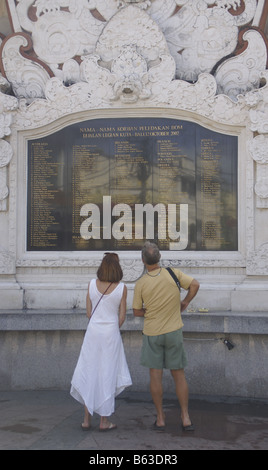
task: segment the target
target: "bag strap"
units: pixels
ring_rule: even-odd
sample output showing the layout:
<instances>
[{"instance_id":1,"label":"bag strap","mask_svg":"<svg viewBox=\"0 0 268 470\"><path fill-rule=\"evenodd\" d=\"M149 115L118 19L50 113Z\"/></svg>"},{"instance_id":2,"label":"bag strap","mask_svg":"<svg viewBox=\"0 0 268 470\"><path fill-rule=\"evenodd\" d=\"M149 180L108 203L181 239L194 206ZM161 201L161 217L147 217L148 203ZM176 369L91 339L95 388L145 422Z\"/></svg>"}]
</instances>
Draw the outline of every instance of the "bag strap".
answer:
<instances>
[{"instance_id":1,"label":"bag strap","mask_svg":"<svg viewBox=\"0 0 268 470\"><path fill-rule=\"evenodd\" d=\"M180 290L181 290L181 286L179 281L177 277L171 268L167 267L169 268L166 268L167 270L170 274L174 280L176 284L179 289Z\"/></svg>"},{"instance_id":2,"label":"bag strap","mask_svg":"<svg viewBox=\"0 0 268 470\"><path fill-rule=\"evenodd\" d=\"M100 302L105 294L108 290L109 288L112 284L112 282L111 282L108 287L107 287L105 291L101 296L99 300L93 310L91 314L90 318L91 320L92 316Z\"/></svg>"}]
</instances>

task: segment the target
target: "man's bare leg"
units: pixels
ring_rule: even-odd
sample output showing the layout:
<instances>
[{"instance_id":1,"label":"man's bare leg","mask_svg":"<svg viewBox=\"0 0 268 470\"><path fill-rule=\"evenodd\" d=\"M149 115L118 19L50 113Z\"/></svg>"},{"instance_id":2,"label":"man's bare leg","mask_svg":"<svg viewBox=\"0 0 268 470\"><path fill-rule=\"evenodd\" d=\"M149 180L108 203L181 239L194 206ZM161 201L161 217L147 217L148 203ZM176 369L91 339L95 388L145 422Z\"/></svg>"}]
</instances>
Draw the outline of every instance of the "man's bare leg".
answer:
<instances>
[{"instance_id":1,"label":"man's bare leg","mask_svg":"<svg viewBox=\"0 0 268 470\"><path fill-rule=\"evenodd\" d=\"M188 396L189 398L188 386L183 369L179 369L175 370L171 370L171 373L175 382L176 394L180 404L181 410L181 414L182 422L183 426L189 426L192 424L189 416L188 409Z\"/></svg>"},{"instance_id":2,"label":"man's bare leg","mask_svg":"<svg viewBox=\"0 0 268 470\"><path fill-rule=\"evenodd\" d=\"M161 369L150 369L150 390L153 401L157 412L157 416L156 425L159 426L165 426L165 416L163 410L162 404L163 398L163 393L162 382L163 370Z\"/></svg>"}]
</instances>

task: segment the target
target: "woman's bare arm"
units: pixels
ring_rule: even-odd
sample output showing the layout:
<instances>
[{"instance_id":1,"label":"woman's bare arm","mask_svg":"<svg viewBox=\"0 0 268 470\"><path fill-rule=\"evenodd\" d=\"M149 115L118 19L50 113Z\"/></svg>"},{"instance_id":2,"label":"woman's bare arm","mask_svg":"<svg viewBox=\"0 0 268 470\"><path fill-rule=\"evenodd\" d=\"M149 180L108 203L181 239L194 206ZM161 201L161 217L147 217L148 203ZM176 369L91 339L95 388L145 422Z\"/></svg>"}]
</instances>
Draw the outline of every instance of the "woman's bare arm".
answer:
<instances>
[{"instance_id":1,"label":"woman's bare arm","mask_svg":"<svg viewBox=\"0 0 268 470\"><path fill-rule=\"evenodd\" d=\"M119 308L119 326L120 328L123 324L125 320L126 316L127 297L127 288L125 285L124 288L123 293Z\"/></svg>"},{"instance_id":2,"label":"woman's bare arm","mask_svg":"<svg viewBox=\"0 0 268 470\"><path fill-rule=\"evenodd\" d=\"M88 318L90 319L91 317L92 308L92 304L89 296L89 287L90 283L89 282L88 288L86 300L86 313Z\"/></svg>"}]
</instances>

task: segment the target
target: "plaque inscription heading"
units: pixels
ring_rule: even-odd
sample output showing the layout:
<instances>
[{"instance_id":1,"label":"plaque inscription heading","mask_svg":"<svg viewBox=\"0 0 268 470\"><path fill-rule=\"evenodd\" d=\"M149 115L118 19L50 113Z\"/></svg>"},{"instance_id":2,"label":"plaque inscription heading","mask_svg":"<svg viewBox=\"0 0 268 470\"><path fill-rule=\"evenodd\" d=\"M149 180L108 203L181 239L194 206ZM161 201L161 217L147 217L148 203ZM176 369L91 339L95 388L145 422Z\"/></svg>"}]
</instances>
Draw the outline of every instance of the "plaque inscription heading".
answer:
<instances>
[{"instance_id":1,"label":"plaque inscription heading","mask_svg":"<svg viewBox=\"0 0 268 470\"><path fill-rule=\"evenodd\" d=\"M161 250L234 251L238 249L237 211L237 137L214 132L192 122L166 118L113 118L107 119L97 119L71 125L46 137L28 141L27 251L83 251L106 250L139 250L146 239L154 239L159 245Z\"/></svg>"}]
</instances>

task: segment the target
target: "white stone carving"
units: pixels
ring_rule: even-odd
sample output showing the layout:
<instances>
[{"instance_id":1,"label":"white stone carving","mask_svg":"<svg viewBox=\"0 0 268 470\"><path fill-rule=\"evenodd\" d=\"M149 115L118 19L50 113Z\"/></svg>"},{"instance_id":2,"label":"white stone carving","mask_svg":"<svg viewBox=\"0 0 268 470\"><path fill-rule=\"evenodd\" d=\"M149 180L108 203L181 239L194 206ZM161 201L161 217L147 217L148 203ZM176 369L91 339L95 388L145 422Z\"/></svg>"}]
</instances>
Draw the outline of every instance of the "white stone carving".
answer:
<instances>
[{"instance_id":1,"label":"white stone carving","mask_svg":"<svg viewBox=\"0 0 268 470\"><path fill-rule=\"evenodd\" d=\"M19 35L13 36L5 43L2 52L2 61L7 79L12 85L13 92L17 98L26 98L28 103L38 98L44 98L44 89L46 83L50 77L49 73L45 69L42 65L26 58L20 53L20 48L29 46L28 40L25 36L17 34Z\"/></svg>"},{"instance_id":2,"label":"white stone carving","mask_svg":"<svg viewBox=\"0 0 268 470\"><path fill-rule=\"evenodd\" d=\"M258 196L262 199L264 199L268 198L268 179L267 174L265 176L263 175L259 177L257 182L255 185L255 191ZM267 173L267 169L266 172Z\"/></svg>"},{"instance_id":3,"label":"white stone carving","mask_svg":"<svg viewBox=\"0 0 268 470\"><path fill-rule=\"evenodd\" d=\"M251 156L256 163L255 180L254 190L256 195L256 207L260 209L268 208L268 150L267 152L268 144L268 98L265 89L260 88L258 97L252 95L250 92L248 95L248 102L252 104L253 108L249 111L250 121L250 130L261 133L258 135L248 143L249 152ZM267 72L264 73L265 76L267 80Z\"/></svg>"},{"instance_id":4,"label":"white stone carving","mask_svg":"<svg viewBox=\"0 0 268 470\"><path fill-rule=\"evenodd\" d=\"M165 35L170 51L176 62L176 77L180 79L191 81L196 81L200 73L209 72L220 59L229 54L235 49L237 43L238 33L238 29L235 21L228 11L217 7L207 9L205 2L189 2L179 10L177 14L168 19L163 26Z\"/></svg>"},{"instance_id":5,"label":"white stone carving","mask_svg":"<svg viewBox=\"0 0 268 470\"><path fill-rule=\"evenodd\" d=\"M0 138L2 138L7 135L10 135L11 131L10 126L11 128L12 116L11 114L3 113L0 116Z\"/></svg>"},{"instance_id":6,"label":"white stone carving","mask_svg":"<svg viewBox=\"0 0 268 470\"><path fill-rule=\"evenodd\" d=\"M263 108L263 102L259 98L259 93L267 95L267 86L254 92L254 106L247 106L247 96L242 96L235 102L224 95L216 95L216 80L209 74L201 74L196 84L190 84L184 81L171 79L172 74L169 67L164 68L166 64L170 65L170 57L166 56L161 57L162 62L143 74L143 68L135 79L138 87L134 88L134 80L131 74L122 80L122 75L117 75L104 68L99 66L99 56L92 55L85 57L81 65L81 74L86 81L75 84L69 87L65 87L59 78L50 78L45 86L45 100L34 100L28 107L21 102L19 111L14 115L14 126L23 129L44 125L65 115L95 108L111 108L131 104L131 95L135 95L135 105L139 107L149 106L158 107L162 106L191 111L221 123L243 125L248 118L248 114L252 111L250 125L255 128L264 127L267 120L267 110ZM120 99L124 93L126 99ZM125 67L131 72L132 68Z\"/></svg>"},{"instance_id":7,"label":"white stone carving","mask_svg":"<svg viewBox=\"0 0 268 470\"><path fill-rule=\"evenodd\" d=\"M11 134L12 114L11 112L18 108L18 100L14 97L7 95L0 91L0 160L0 211L7 211L7 199L9 192L7 180L7 167L11 160L13 153L12 149L10 144L4 140L2 140L5 136L9 136ZM0 77L0 90L10 91L6 81L3 77Z\"/></svg>"},{"instance_id":8,"label":"white stone carving","mask_svg":"<svg viewBox=\"0 0 268 470\"><path fill-rule=\"evenodd\" d=\"M123 47L136 45L138 53L148 62L159 59L159 54L171 53L176 65L176 79L196 81L201 73L209 72L225 57L234 52L238 39L239 27L247 24L253 19L258 8L256 0L246 0L242 14L232 15L230 8L236 9L241 5L241 1L231 1L159 0L134 1L130 0L59 0L55 1L39 0L21 0L16 4L14 0L9 0L11 13L15 26L19 23L32 37L34 51L43 63L48 65L55 75L68 84L80 82L81 78L78 73L78 67L70 60L90 54L97 53L106 64L120 56ZM236 98L234 86L229 85L233 82L233 73L238 73L241 68L239 63L237 68L232 59L228 58L217 72L217 81L220 93L230 94L231 98ZM32 96L43 97L45 75L33 80L32 91L19 86L17 70L12 70L10 66L8 79L16 91L28 99ZM252 67L253 60L247 60L249 49L243 64L243 71L239 91L243 93L259 86L259 63L254 75ZM265 42L259 33L250 31L259 39L250 40L250 50L254 49L256 57L264 56ZM37 18L29 17L30 6ZM12 41L11 50L15 41L11 38L6 42ZM177 6L181 8L174 13ZM29 56L28 62L33 65Z\"/></svg>"},{"instance_id":9,"label":"white stone carving","mask_svg":"<svg viewBox=\"0 0 268 470\"><path fill-rule=\"evenodd\" d=\"M10 163L13 153L13 152L12 148L10 144L4 140L0 140L0 168L1 168L8 165Z\"/></svg>"},{"instance_id":10,"label":"white stone carving","mask_svg":"<svg viewBox=\"0 0 268 470\"><path fill-rule=\"evenodd\" d=\"M132 3L137 5L141 7L142 9L146 9L150 6L151 6L152 1L150 0L118 0L118 7L120 8Z\"/></svg>"},{"instance_id":11,"label":"white stone carving","mask_svg":"<svg viewBox=\"0 0 268 470\"><path fill-rule=\"evenodd\" d=\"M0 89L1 93L6 94L4 93L9 93L11 90L11 85L2 75L1 73L0 75Z\"/></svg>"},{"instance_id":12,"label":"white stone carving","mask_svg":"<svg viewBox=\"0 0 268 470\"><path fill-rule=\"evenodd\" d=\"M266 86L259 89L258 93L253 92L246 95L246 101L249 105L251 109L249 113L250 121L250 127L251 131L256 132L260 134L268 134L268 99ZM261 74L267 84L268 80L268 72L267 70Z\"/></svg>"},{"instance_id":13,"label":"white stone carving","mask_svg":"<svg viewBox=\"0 0 268 470\"><path fill-rule=\"evenodd\" d=\"M125 45L136 45L137 52L143 56L147 62L158 60L160 54L169 53L165 38L162 32L156 23L142 10L130 5L122 9L112 17L110 21L101 34L96 45L96 53L99 54L103 61L106 63L118 57Z\"/></svg>"},{"instance_id":14,"label":"white stone carving","mask_svg":"<svg viewBox=\"0 0 268 470\"><path fill-rule=\"evenodd\" d=\"M37 260L17 260L16 265L18 267L37 267L45 268L62 267L64 268L69 267L94 268L96 271L101 262L101 258L95 257L94 259L86 260L88 259L74 258L63 257L59 256L52 258L44 257ZM128 282L134 282L143 274L144 270L144 266L141 259L120 259L120 264L122 268L124 274L123 281Z\"/></svg>"},{"instance_id":15,"label":"white stone carving","mask_svg":"<svg viewBox=\"0 0 268 470\"><path fill-rule=\"evenodd\" d=\"M137 53L135 46L124 46L120 55L112 62L111 72L116 76L114 85L113 87L115 100L119 98L125 103L134 103L139 99L145 99L149 97L151 93L150 89L146 87L148 81L147 64L145 59Z\"/></svg>"},{"instance_id":16,"label":"white stone carving","mask_svg":"<svg viewBox=\"0 0 268 470\"><path fill-rule=\"evenodd\" d=\"M0 274L13 274L15 271L15 259L13 254L7 250L0 246Z\"/></svg>"},{"instance_id":17,"label":"white stone carving","mask_svg":"<svg viewBox=\"0 0 268 470\"><path fill-rule=\"evenodd\" d=\"M30 0L21 0L17 8L17 12L20 24L24 29L32 34L34 49L39 58L51 66L57 67L57 64L61 64L77 55L81 55L93 52L95 47L96 42L105 24L104 22L97 19L91 14L90 9L95 7L95 2L69 0L65 1L60 0L49 2L46 0L38 0L34 2ZM28 9L32 4L36 9L36 21L32 21L28 16ZM61 8L68 8L68 11L61 10Z\"/></svg>"},{"instance_id":18,"label":"white stone carving","mask_svg":"<svg viewBox=\"0 0 268 470\"><path fill-rule=\"evenodd\" d=\"M263 70L265 70L267 58L267 51L266 46L260 33L254 30L250 30L243 34L243 39L249 43L246 50L237 56L227 60L219 66L215 75L218 86L217 94L225 94L234 100L236 100L239 94L243 94L254 89L258 89L260 85L261 74Z\"/></svg>"},{"instance_id":19,"label":"white stone carving","mask_svg":"<svg viewBox=\"0 0 268 470\"><path fill-rule=\"evenodd\" d=\"M63 64L62 71L62 77L60 77L65 85L69 86L70 85L81 81L79 64L75 60L71 59L69 59ZM60 73L57 73L57 76L60 76Z\"/></svg>"},{"instance_id":20,"label":"white stone carving","mask_svg":"<svg viewBox=\"0 0 268 470\"><path fill-rule=\"evenodd\" d=\"M4 170L0 168L0 199L1 203L4 199L6 199L8 195L8 188L6 184L6 172L2 171Z\"/></svg>"},{"instance_id":21,"label":"white stone carving","mask_svg":"<svg viewBox=\"0 0 268 470\"><path fill-rule=\"evenodd\" d=\"M18 100L14 97L7 95L0 91L0 139L11 134L12 113L10 113L18 108Z\"/></svg>"},{"instance_id":22,"label":"white stone carving","mask_svg":"<svg viewBox=\"0 0 268 470\"><path fill-rule=\"evenodd\" d=\"M68 12L56 10L54 11L44 12L44 13L33 26L32 35L35 51L39 57L45 62L49 64L61 64L82 52L81 47L81 41L77 36L76 32L80 29L79 21L75 18L71 16ZM91 52L91 48L86 44L90 41L85 41L83 51L87 52ZM39 33L41 28L42 34Z\"/></svg>"},{"instance_id":23,"label":"white stone carving","mask_svg":"<svg viewBox=\"0 0 268 470\"><path fill-rule=\"evenodd\" d=\"M267 54L264 40L259 32L251 28L243 35L248 44L243 52L232 57L225 58L236 51L240 27L254 21L262 3L255 0L242 1L204 0L148 0L144 1L118 0L21 0L16 2L9 0L13 5L11 12L17 33L6 38L2 47L3 67L6 77L0 78L0 138L10 135L11 129L16 143L16 131L35 129L53 123L59 119L90 110L147 109L174 109L202 122L203 117L220 129L226 125L244 128L250 142L248 148L252 158L243 157L247 162L245 214L247 221L246 248L249 258L208 258L183 260L184 265L198 267L247 267L248 273L267 274L267 243L259 249L255 246L254 231L254 209L267 208L267 145L268 123L268 92L266 64ZM70 259L58 256L48 259L40 257L26 258L21 253L16 265L21 268L80 267L94 267L95 260ZM16 237L16 196L17 180L15 165L11 165L9 178L10 192L10 245L15 253ZM142 266L140 262L124 260L126 280L133 281L141 274ZM241 14L235 16L230 8L236 9L244 5ZM7 188L7 182L4 178L0 186L5 194ZM16 97L7 95L9 83ZM262 262L256 270L254 256ZM238 88L236 84L238 73L242 73ZM6 176L8 163L2 169ZM253 139L252 131L260 134ZM8 162L11 157L6 156L3 161ZM29 50L32 39L33 53Z\"/></svg>"},{"instance_id":24,"label":"white stone carving","mask_svg":"<svg viewBox=\"0 0 268 470\"><path fill-rule=\"evenodd\" d=\"M258 164L256 170L256 181L254 189L257 196L257 205L256 203L257 208L268 208L268 164Z\"/></svg>"},{"instance_id":25,"label":"white stone carving","mask_svg":"<svg viewBox=\"0 0 268 470\"><path fill-rule=\"evenodd\" d=\"M6 211L7 209L7 205L5 200L8 196L9 192L7 184L7 173L6 168L10 162L12 157L13 153L11 145L7 142L1 139L0 142L0 211Z\"/></svg>"},{"instance_id":26,"label":"white stone carving","mask_svg":"<svg viewBox=\"0 0 268 470\"><path fill-rule=\"evenodd\" d=\"M268 243L264 243L256 250L250 253L249 254L247 262L247 274L250 275L268 275Z\"/></svg>"},{"instance_id":27,"label":"white stone carving","mask_svg":"<svg viewBox=\"0 0 268 470\"><path fill-rule=\"evenodd\" d=\"M268 164L268 135L259 135L252 139L249 143L249 150L252 157L257 163L262 164Z\"/></svg>"}]
</instances>

